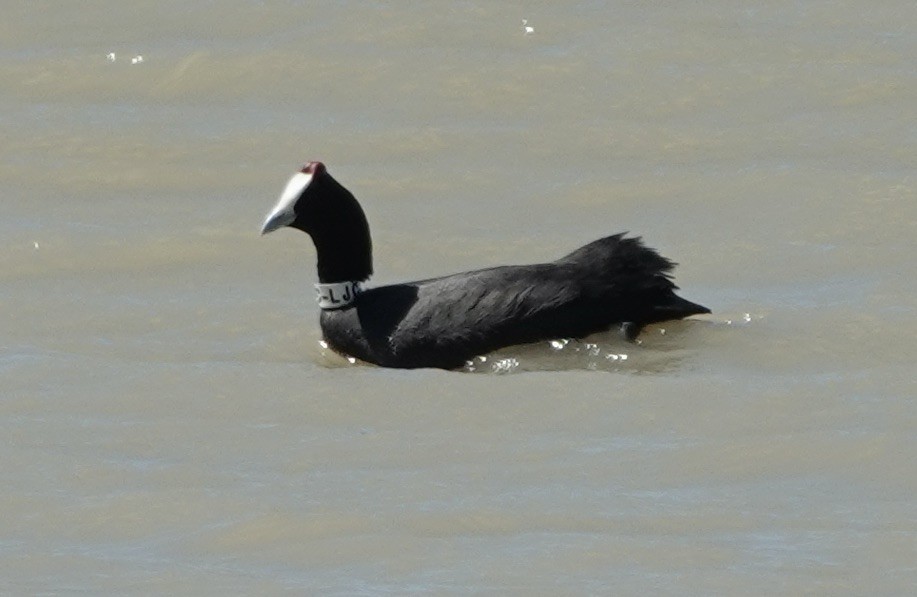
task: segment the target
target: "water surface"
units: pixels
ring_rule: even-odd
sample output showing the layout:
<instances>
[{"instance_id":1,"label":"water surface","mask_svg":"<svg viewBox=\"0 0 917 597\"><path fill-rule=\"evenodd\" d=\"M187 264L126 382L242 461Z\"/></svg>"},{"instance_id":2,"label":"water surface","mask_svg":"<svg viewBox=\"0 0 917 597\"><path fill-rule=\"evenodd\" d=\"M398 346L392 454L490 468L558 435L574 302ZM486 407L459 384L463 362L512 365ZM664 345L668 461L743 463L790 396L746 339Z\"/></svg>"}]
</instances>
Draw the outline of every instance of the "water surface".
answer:
<instances>
[{"instance_id":1,"label":"water surface","mask_svg":"<svg viewBox=\"0 0 917 597\"><path fill-rule=\"evenodd\" d=\"M314 594L906 594L915 585L917 409L915 399L917 91L913 3L796 2L651 5L644 3L254 3L13 3L0 24L0 214L0 424L4 437L0 588L5 593ZM362 201L375 235L377 283L411 280L484 266L551 260L597 237L627 229L677 262L682 295L713 308L714 315L648 329L637 346L608 333L579 343L506 349L474 364L475 373L386 370L347 362L319 347L313 248L296 230L260 238L257 228L290 174L310 159L320 159Z\"/></svg>"}]
</instances>

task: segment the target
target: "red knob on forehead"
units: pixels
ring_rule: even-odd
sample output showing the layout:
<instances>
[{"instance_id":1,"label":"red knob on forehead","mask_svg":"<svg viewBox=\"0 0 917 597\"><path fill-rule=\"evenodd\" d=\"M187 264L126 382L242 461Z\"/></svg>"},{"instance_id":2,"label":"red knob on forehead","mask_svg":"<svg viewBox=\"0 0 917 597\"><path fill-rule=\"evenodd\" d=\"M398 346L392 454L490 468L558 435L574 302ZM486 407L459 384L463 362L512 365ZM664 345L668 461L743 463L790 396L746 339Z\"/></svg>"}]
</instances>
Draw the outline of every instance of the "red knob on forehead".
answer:
<instances>
[{"instance_id":1,"label":"red knob on forehead","mask_svg":"<svg viewBox=\"0 0 917 597\"><path fill-rule=\"evenodd\" d=\"M302 169L301 172L305 174L310 174L315 175L325 171L325 167L324 164L318 161L312 161L305 164Z\"/></svg>"}]
</instances>

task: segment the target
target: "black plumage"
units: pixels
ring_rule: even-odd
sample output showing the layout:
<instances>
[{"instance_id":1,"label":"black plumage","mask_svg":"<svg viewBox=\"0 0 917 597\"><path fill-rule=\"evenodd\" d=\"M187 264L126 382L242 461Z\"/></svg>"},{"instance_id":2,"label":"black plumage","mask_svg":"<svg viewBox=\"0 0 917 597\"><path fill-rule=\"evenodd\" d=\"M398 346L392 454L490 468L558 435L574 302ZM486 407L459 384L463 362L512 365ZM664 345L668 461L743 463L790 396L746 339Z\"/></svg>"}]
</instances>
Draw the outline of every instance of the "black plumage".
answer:
<instances>
[{"instance_id":1,"label":"black plumage","mask_svg":"<svg viewBox=\"0 0 917 597\"><path fill-rule=\"evenodd\" d=\"M644 245L640 238L617 234L594 241L551 263L496 267L426 280L362 290L350 305L321 311L320 323L325 341L338 352L383 366L405 368L432 367L455 369L474 357L507 346L559 338L579 338L620 325L629 339L634 339L645 325L710 312L707 308L676 296L671 274L675 264ZM312 237L317 253L318 274L320 283L363 282L373 273L371 241L365 216L354 196L329 175L321 162L310 162L291 180L277 205L265 221L262 234L286 225L305 231Z\"/></svg>"}]
</instances>

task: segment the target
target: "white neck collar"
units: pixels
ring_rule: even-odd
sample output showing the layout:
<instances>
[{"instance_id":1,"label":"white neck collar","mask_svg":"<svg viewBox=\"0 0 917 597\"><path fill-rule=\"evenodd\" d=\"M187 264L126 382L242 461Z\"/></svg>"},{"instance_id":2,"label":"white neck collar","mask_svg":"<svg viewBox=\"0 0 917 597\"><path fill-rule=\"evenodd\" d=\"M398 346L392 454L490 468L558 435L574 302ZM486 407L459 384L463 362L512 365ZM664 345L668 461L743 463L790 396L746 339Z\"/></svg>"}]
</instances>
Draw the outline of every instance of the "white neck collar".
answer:
<instances>
[{"instance_id":1,"label":"white neck collar","mask_svg":"<svg viewBox=\"0 0 917 597\"><path fill-rule=\"evenodd\" d=\"M331 310L340 309L349 306L354 303L356 297L361 291L361 282L356 281L345 281L347 282L327 283L319 283L315 285L319 307L324 310Z\"/></svg>"}]
</instances>

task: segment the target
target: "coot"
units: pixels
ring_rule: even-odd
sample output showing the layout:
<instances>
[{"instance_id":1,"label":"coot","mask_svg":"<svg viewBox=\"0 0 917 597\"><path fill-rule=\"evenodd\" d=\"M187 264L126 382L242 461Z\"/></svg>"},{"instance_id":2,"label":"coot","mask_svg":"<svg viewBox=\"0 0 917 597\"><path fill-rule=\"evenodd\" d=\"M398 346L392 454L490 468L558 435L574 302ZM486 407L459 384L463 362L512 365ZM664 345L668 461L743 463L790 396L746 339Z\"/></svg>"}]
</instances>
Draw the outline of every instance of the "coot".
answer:
<instances>
[{"instance_id":1,"label":"coot","mask_svg":"<svg viewBox=\"0 0 917 597\"><path fill-rule=\"evenodd\" d=\"M502 347L560 338L580 338L618 326L632 341L646 324L711 312L706 308L677 296L670 276L675 264L644 245L640 238L617 234L594 241L551 263L496 267L419 281L365 289L361 286L373 273L371 240L367 220L356 198L332 177L321 162L310 162L291 178L262 227L262 235L288 225L310 234L316 249L319 282L317 286L322 334L330 347L343 354L386 367L407 368L431 367L449 369L461 367L470 359Z\"/></svg>"}]
</instances>

